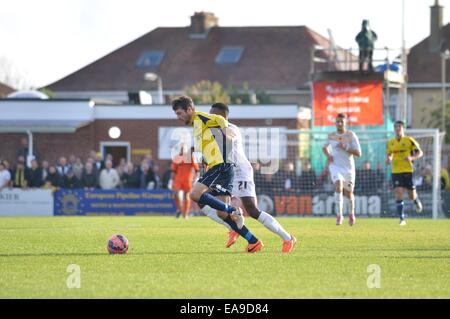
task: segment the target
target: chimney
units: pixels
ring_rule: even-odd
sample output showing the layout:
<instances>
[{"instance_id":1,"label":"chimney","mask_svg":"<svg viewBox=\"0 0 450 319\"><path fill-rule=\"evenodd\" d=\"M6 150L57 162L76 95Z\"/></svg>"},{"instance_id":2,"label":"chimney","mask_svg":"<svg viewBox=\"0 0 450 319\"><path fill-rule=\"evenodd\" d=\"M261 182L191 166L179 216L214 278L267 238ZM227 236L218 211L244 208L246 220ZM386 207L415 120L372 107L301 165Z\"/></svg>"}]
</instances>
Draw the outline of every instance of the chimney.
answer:
<instances>
[{"instance_id":1,"label":"chimney","mask_svg":"<svg viewBox=\"0 0 450 319\"><path fill-rule=\"evenodd\" d=\"M439 1L435 0L435 4L431 8L430 30L429 45L429 52L438 52L441 50L442 40L442 33L441 29L443 25L443 7L439 5Z\"/></svg>"},{"instance_id":2,"label":"chimney","mask_svg":"<svg viewBox=\"0 0 450 319\"><path fill-rule=\"evenodd\" d=\"M209 31L212 27L218 26L218 19L213 13L205 12L195 12L193 16L191 16L190 35L191 38L206 38Z\"/></svg>"}]
</instances>

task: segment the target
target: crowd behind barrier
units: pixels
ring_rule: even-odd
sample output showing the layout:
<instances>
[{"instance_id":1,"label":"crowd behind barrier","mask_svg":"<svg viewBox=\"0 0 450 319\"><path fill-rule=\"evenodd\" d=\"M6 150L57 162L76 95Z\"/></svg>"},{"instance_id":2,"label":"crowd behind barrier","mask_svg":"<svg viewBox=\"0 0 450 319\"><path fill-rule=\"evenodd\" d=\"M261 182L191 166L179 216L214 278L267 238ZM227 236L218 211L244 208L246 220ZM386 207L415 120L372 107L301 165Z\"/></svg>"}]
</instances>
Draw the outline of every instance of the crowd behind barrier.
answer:
<instances>
[{"instance_id":1,"label":"crowd behind barrier","mask_svg":"<svg viewBox=\"0 0 450 319\"><path fill-rule=\"evenodd\" d=\"M20 154L14 163L0 156L0 190L4 188L40 188L56 190L61 189L83 189L87 190L100 189L166 189L170 187L171 171L169 164L163 172L154 162L151 156L143 156L138 164L128 162L122 157L114 167L115 160L111 154L107 154L103 160L97 152L91 151L85 161L74 155L60 157L57 163L51 163L47 160L32 159L28 166L24 155ZM254 172L254 178L257 192L268 193L278 191L303 193L307 194L315 191L332 192L334 188L330 180L327 167L318 174L313 170L309 161L303 161L301 170L296 169L294 161L285 161L278 171L272 174L262 174L260 163L253 164ZM379 163L374 170L369 161L365 161L361 169L356 170L355 192L362 194L374 193L390 187L390 180L385 168ZM432 186L432 175L431 166L426 164L417 170L414 177L415 184L418 190L430 190ZM448 170L444 168L441 171L441 190L450 190L450 180Z\"/></svg>"}]
</instances>

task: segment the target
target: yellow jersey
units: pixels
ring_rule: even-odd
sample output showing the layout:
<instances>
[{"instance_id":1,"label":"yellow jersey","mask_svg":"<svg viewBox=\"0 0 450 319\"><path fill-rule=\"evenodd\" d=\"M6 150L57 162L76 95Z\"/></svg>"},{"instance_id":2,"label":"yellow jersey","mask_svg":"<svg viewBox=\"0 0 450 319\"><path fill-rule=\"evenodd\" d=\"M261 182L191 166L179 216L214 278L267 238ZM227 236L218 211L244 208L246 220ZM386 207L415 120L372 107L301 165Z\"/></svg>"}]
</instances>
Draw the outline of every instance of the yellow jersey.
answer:
<instances>
[{"instance_id":1,"label":"yellow jersey","mask_svg":"<svg viewBox=\"0 0 450 319\"><path fill-rule=\"evenodd\" d=\"M412 162L406 161L404 158L412 155L421 148L414 138L406 136L404 136L399 140L396 138L391 139L387 144L387 155L393 155L392 164L392 173L413 173L413 166Z\"/></svg>"},{"instance_id":2,"label":"yellow jersey","mask_svg":"<svg viewBox=\"0 0 450 319\"><path fill-rule=\"evenodd\" d=\"M193 125L194 142L195 150L201 152L208 168L209 169L219 164L226 162L227 154L227 143L225 135L223 133L222 129L228 127L228 121L220 115L210 114L203 112L195 112L192 125Z\"/></svg>"}]
</instances>

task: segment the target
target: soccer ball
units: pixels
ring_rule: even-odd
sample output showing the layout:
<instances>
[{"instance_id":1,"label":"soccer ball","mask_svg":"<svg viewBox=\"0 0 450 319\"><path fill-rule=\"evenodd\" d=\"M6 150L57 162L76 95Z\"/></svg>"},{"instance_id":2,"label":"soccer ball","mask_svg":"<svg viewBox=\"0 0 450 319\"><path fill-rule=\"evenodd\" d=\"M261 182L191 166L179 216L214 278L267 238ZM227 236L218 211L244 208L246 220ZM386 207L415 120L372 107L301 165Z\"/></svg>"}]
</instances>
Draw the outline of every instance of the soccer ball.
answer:
<instances>
[{"instance_id":1,"label":"soccer ball","mask_svg":"<svg viewBox=\"0 0 450 319\"><path fill-rule=\"evenodd\" d=\"M124 235L118 234L113 234L108 241L107 248L108 252L111 254L123 254L127 252L129 244L128 245L128 240Z\"/></svg>"}]
</instances>

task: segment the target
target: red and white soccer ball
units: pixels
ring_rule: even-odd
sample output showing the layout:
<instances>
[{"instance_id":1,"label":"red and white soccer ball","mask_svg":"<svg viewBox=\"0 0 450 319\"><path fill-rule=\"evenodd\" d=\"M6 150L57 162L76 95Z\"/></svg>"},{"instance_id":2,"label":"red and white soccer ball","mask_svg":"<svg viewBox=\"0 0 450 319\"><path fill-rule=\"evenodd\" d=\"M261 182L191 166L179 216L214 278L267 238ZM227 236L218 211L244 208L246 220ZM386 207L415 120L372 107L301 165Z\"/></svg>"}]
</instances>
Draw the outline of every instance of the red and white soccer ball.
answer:
<instances>
[{"instance_id":1,"label":"red and white soccer ball","mask_svg":"<svg viewBox=\"0 0 450 319\"><path fill-rule=\"evenodd\" d=\"M108 242L107 249L110 254L125 254L128 250L129 245L128 240L124 235L119 234L115 234L110 237L110 238Z\"/></svg>"}]
</instances>

